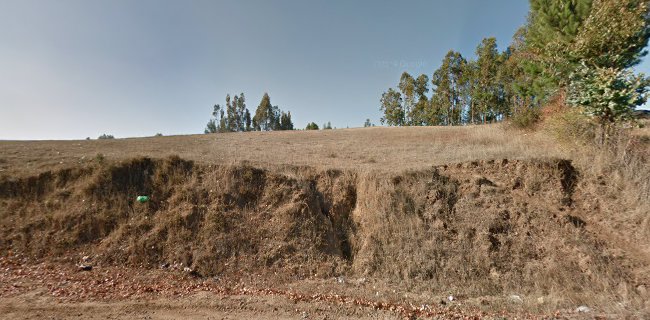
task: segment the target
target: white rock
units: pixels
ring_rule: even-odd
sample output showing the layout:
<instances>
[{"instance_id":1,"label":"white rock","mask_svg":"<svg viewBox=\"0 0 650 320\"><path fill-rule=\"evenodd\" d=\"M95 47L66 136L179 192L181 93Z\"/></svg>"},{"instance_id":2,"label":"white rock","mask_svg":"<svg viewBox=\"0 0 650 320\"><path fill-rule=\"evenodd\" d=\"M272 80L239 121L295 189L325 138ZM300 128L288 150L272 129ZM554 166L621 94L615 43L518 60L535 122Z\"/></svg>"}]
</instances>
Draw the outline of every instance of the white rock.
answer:
<instances>
[{"instance_id":1,"label":"white rock","mask_svg":"<svg viewBox=\"0 0 650 320\"><path fill-rule=\"evenodd\" d=\"M577 307L575 311L579 313L586 313L591 312L591 309L589 307L583 305L581 306Z\"/></svg>"},{"instance_id":2,"label":"white rock","mask_svg":"<svg viewBox=\"0 0 650 320\"><path fill-rule=\"evenodd\" d=\"M509 298L511 301L518 303L523 303L523 299L518 295L510 295Z\"/></svg>"},{"instance_id":3,"label":"white rock","mask_svg":"<svg viewBox=\"0 0 650 320\"><path fill-rule=\"evenodd\" d=\"M454 298L452 295L448 296L447 300L448 299L450 301L454 301Z\"/></svg>"}]
</instances>

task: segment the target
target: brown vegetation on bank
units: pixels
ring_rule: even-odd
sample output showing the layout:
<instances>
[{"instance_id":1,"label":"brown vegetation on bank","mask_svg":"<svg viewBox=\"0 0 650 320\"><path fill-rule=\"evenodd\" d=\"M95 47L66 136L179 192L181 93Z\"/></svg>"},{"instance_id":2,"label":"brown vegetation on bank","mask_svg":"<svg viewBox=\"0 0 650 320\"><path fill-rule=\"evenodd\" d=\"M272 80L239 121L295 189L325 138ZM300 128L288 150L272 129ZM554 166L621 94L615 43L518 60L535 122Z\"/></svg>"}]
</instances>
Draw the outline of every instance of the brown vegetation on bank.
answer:
<instances>
[{"instance_id":1,"label":"brown vegetation on bank","mask_svg":"<svg viewBox=\"0 0 650 320\"><path fill-rule=\"evenodd\" d=\"M621 134L608 148L554 143L547 131L526 132L495 126L450 128L374 128L309 132L280 132L130 139L106 141L2 142L3 175L0 179L0 246L4 254L64 262L71 257L89 256L95 266L124 266L147 269L188 267L195 276L237 278L252 273L275 281L339 277L372 279L375 288L396 288L430 301L452 294L489 310L521 308L543 312L585 304L604 314L647 315L649 311L650 249L646 241L650 234L647 140ZM142 204L134 202L136 195L149 195L152 201ZM512 294L521 298L523 304L508 302ZM238 148L244 141L255 141L248 148ZM182 157L165 155L177 151Z\"/></svg>"}]
</instances>

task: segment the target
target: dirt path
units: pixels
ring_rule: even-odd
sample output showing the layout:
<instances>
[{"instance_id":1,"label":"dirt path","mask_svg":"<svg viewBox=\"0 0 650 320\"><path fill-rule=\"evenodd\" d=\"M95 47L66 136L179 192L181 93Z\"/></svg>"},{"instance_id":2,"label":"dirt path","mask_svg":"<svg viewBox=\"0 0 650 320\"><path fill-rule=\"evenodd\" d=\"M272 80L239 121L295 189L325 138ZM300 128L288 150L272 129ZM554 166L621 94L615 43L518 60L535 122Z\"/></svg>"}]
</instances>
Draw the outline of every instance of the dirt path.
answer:
<instances>
[{"instance_id":1,"label":"dirt path","mask_svg":"<svg viewBox=\"0 0 650 320\"><path fill-rule=\"evenodd\" d=\"M262 278L256 281L238 279L233 281L198 278L179 270L158 270L107 266L94 268L90 271L81 271L71 262L32 262L14 258L0 257L0 319L343 319L403 319L426 318L459 319L495 319L506 314L486 312L462 301L449 302L442 305L435 301L424 303L419 297L399 298L404 294L372 294L374 287L322 280L304 280L287 283ZM532 319L541 317L524 313L509 313L508 318L515 316L519 319Z\"/></svg>"},{"instance_id":2,"label":"dirt path","mask_svg":"<svg viewBox=\"0 0 650 320\"><path fill-rule=\"evenodd\" d=\"M221 295L208 292L199 292L191 296L178 299L165 298L149 301L87 302L71 303L61 303L48 297L42 292L33 292L17 297L0 299L0 318L5 319L187 319L344 319L348 318L365 319L397 319L401 316L393 312L360 307L336 306L321 302L294 302L283 297L273 296L267 296Z\"/></svg>"}]
</instances>

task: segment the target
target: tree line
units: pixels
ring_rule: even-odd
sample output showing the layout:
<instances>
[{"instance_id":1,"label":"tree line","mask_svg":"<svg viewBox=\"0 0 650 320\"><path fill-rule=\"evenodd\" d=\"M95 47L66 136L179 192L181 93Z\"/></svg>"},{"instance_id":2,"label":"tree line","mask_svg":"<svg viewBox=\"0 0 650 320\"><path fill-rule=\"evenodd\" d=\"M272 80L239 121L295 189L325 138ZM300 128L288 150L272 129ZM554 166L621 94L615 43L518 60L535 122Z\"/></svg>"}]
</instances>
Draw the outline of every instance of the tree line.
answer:
<instances>
[{"instance_id":1,"label":"tree line","mask_svg":"<svg viewBox=\"0 0 650 320\"><path fill-rule=\"evenodd\" d=\"M205 133L229 132L262 131L289 130L294 130L294 125L291 118L291 113L282 111L279 107L272 105L268 93L264 93L253 117L246 106L246 102L244 93L231 97L228 93L226 96L226 103L223 107L219 104L214 105L212 115L206 126Z\"/></svg>"},{"instance_id":2,"label":"tree line","mask_svg":"<svg viewBox=\"0 0 650 320\"><path fill-rule=\"evenodd\" d=\"M212 116L208 122L204 131L205 134L211 133L263 131L295 130L291 116L291 112L284 112L277 106L272 105L268 93L264 93L253 117L246 106L246 102L244 92L239 95L235 95L231 98L230 94L226 94L226 102L224 106L217 104L213 106ZM331 122L327 121L321 128L314 122L308 123L305 130L333 129Z\"/></svg>"},{"instance_id":3,"label":"tree line","mask_svg":"<svg viewBox=\"0 0 650 320\"><path fill-rule=\"evenodd\" d=\"M451 50L445 55L439 68L429 76L425 74L415 77L406 72L402 73L398 85L385 91L380 99L382 115L381 123L395 126L456 125L495 122L514 116L538 112L541 105L554 98L559 98L568 105L582 107L585 113L592 116L603 126L630 118L635 108L645 102L649 80L642 74L634 74L631 68L639 63L644 54L650 32L648 25L648 3L642 0L530 0L530 10L527 23L516 32L509 46L500 52L495 38L486 38L477 46L474 59L467 59L459 52Z\"/></svg>"}]
</instances>

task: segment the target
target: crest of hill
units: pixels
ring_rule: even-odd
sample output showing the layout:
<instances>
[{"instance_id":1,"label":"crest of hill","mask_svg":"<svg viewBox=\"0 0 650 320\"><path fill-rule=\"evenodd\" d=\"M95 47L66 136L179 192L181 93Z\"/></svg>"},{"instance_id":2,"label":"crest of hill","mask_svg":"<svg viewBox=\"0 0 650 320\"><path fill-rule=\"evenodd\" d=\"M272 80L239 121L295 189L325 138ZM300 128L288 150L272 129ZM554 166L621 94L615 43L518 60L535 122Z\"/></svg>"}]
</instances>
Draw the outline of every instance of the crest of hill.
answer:
<instances>
[{"instance_id":1,"label":"crest of hill","mask_svg":"<svg viewBox=\"0 0 650 320\"><path fill-rule=\"evenodd\" d=\"M265 168L287 165L331 169L373 170L398 172L408 169L423 169L435 165L489 159L565 158L568 154L550 138L538 133L507 130L501 124L480 126L448 127L379 127L310 131L289 131L233 133L99 140L55 141L0 141L0 175L27 175L47 169L58 169L72 167L97 160L98 156L110 161L117 161L141 156L158 157L178 155L185 159L207 164L237 164L243 162Z\"/></svg>"}]
</instances>

